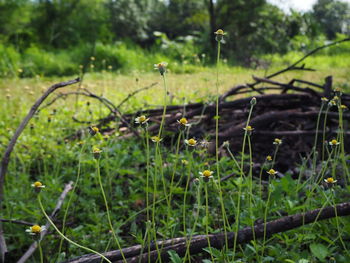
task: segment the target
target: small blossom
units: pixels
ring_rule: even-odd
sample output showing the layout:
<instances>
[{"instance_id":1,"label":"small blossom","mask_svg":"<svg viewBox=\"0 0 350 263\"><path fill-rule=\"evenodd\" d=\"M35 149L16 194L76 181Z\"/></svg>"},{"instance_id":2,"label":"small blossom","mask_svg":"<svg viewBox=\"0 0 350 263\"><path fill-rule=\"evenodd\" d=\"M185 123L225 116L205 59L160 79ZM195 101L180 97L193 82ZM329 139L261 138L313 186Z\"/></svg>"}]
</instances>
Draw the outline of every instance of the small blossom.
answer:
<instances>
[{"instance_id":1,"label":"small blossom","mask_svg":"<svg viewBox=\"0 0 350 263\"><path fill-rule=\"evenodd\" d=\"M37 181L32 184L30 185L35 189L33 190L37 193L41 193L39 192L43 189L41 188L45 188L45 184L44 186L40 181Z\"/></svg>"},{"instance_id":2,"label":"small blossom","mask_svg":"<svg viewBox=\"0 0 350 263\"><path fill-rule=\"evenodd\" d=\"M224 141L222 145L223 147L227 147L227 149L230 145L230 142L228 141Z\"/></svg>"},{"instance_id":3,"label":"small blossom","mask_svg":"<svg viewBox=\"0 0 350 263\"><path fill-rule=\"evenodd\" d=\"M163 139L157 136L152 136L151 139L152 141L158 143L162 141Z\"/></svg>"},{"instance_id":4,"label":"small blossom","mask_svg":"<svg viewBox=\"0 0 350 263\"><path fill-rule=\"evenodd\" d=\"M95 61L95 57L93 56L91 56L90 59L91 61Z\"/></svg>"},{"instance_id":5,"label":"small blossom","mask_svg":"<svg viewBox=\"0 0 350 263\"><path fill-rule=\"evenodd\" d=\"M160 74L163 75L164 75L165 71L166 73L166 68L168 64L167 62L160 62L162 63L154 64L154 68L157 70L159 70Z\"/></svg>"},{"instance_id":6,"label":"small blossom","mask_svg":"<svg viewBox=\"0 0 350 263\"><path fill-rule=\"evenodd\" d=\"M179 120L176 121L181 125L185 126L189 126L188 121L187 119L183 117L184 118L182 118Z\"/></svg>"},{"instance_id":7,"label":"small blossom","mask_svg":"<svg viewBox=\"0 0 350 263\"><path fill-rule=\"evenodd\" d=\"M328 184L334 184L338 181L336 180L335 180L331 177L329 177L326 179L323 180Z\"/></svg>"},{"instance_id":8,"label":"small blossom","mask_svg":"<svg viewBox=\"0 0 350 263\"><path fill-rule=\"evenodd\" d=\"M93 147L93 148L92 152L95 159L99 159L101 154L102 150L96 147Z\"/></svg>"},{"instance_id":9,"label":"small blossom","mask_svg":"<svg viewBox=\"0 0 350 263\"><path fill-rule=\"evenodd\" d=\"M215 38L217 42L222 42L224 40L224 36L227 34L221 29L219 29L215 32L213 33L217 36Z\"/></svg>"},{"instance_id":10,"label":"small blossom","mask_svg":"<svg viewBox=\"0 0 350 263\"><path fill-rule=\"evenodd\" d=\"M200 141L200 146L203 148L209 148L210 142L208 140L204 139Z\"/></svg>"},{"instance_id":11,"label":"small blossom","mask_svg":"<svg viewBox=\"0 0 350 263\"><path fill-rule=\"evenodd\" d=\"M185 143L186 144L189 146L192 146L193 147L197 145L197 140L196 140L192 138L188 140L186 138Z\"/></svg>"},{"instance_id":12,"label":"small blossom","mask_svg":"<svg viewBox=\"0 0 350 263\"><path fill-rule=\"evenodd\" d=\"M344 111L349 109L348 108L346 105L342 104L341 106L340 104L340 108Z\"/></svg>"},{"instance_id":13,"label":"small blossom","mask_svg":"<svg viewBox=\"0 0 350 263\"><path fill-rule=\"evenodd\" d=\"M112 70L113 68L112 64L111 66L110 64L108 67L109 70Z\"/></svg>"},{"instance_id":14,"label":"small blossom","mask_svg":"<svg viewBox=\"0 0 350 263\"><path fill-rule=\"evenodd\" d=\"M214 31L214 34L219 35L226 35L226 34L222 29L218 29L215 33Z\"/></svg>"},{"instance_id":15,"label":"small blossom","mask_svg":"<svg viewBox=\"0 0 350 263\"><path fill-rule=\"evenodd\" d=\"M281 145L282 144L282 140L278 138L275 138L273 144L276 145Z\"/></svg>"},{"instance_id":16,"label":"small blossom","mask_svg":"<svg viewBox=\"0 0 350 263\"><path fill-rule=\"evenodd\" d=\"M256 105L257 101L258 100L254 97L253 97L250 102L251 106L252 106Z\"/></svg>"},{"instance_id":17,"label":"small blossom","mask_svg":"<svg viewBox=\"0 0 350 263\"><path fill-rule=\"evenodd\" d=\"M328 98L324 97L322 97L321 100L323 102L328 102L329 101Z\"/></svg>"},{"instance_id":18,"label":"small blossom","mask_svg":"<svg viewBox=\"0 0 350 263\"><path fill-rule=\"evenodd\" d=\"M182 162L181 163L185 166L186 166L190 163L186 160L184 159L180 161Z\"/></svg>"},{"instance_id":19,"label":"small blossom","mask_svg":"<svg viewBox=\"0 0 350 263\"><path fill-rule=\"evenodd\" d=\"M32 184L30 185L36 189L40 189L39 190L42 188L45 188L45 184L44 186L40 181L37 181Z\"/></svg>"},{"instance_id":20,"label":"small blossom","mask_svg":"<svg viewBox=\"0 0 350 263\"><path fill-rule=\"evenodd\" d=\"M93 136L97 134L98 132L99 134L99 128L94 126L90 126L92 127L89 127L89 133Z\"/></svg>"},{"instance_id":21,"label":"small blossom","mask_svg":"<svg viewBox=\"0 0 350 263\"><path fill-rule=\"evenodd\" d=\"M330 101L329 100L328 106L330 107L338 105L337 104L337 102L333 99Z\"/></svg>"},{"instance_id":22,"label":"small blossom","mask_svg":"<svg viewBox=\"0 0 350 263\"><path fill-rule=\"evenodd\" d=\"M341 96L342 95L342 91L341 88L336 88L335 87L334 92L337 96Z\"/></svg>"},{"instance_id":23,"label":"small blossom","mask_svg":"<svg viewBox=\"0 0 350 263\"><path fill-rule=\"evenodd\" d=\"M340 142L339 142L335 139L334 139L330 141L329 144L331 146L336 146L340 144Z\"/></svg>"},{"instance_id":24,"label":"small blossom","mask_svg":"<svg viewBox=\"0 0 350 263\"><path fill-rule=\"evenodd\" d=\"M145 118L147 117L144 115L142 115L140 116L136 118L135 117L135 122L136 124L140 124L142 125L148 122L149 118Z\"/></svg>"},{"instance_id":25,"label":"small blossom","mask_svg":"<svg viewBox=\"0 0 350 263\"><path fill-rule=\"evenodd\" d=\"M268 174L273 175L271 176L278 174L276 173L278 172L273 169L269 169L271 170L267 171Z\"/></svg>"},{"instance_id":26,"label":"small blossom","mask_svg":"<svg viewBox=\"0 0 350 263\"><path fill-rule=\"evenodd\" d=\"M267 161L272 161L272 158L269 154L266 158Z\"/></svg>"},{"instance_id":27,"label":"small blossom","mask_svg":"<svg viewBox=\"0 0 350 263\"><path fill-rule=\"evenodd\" d=\"M46 227L44 226L35 225L31 226L28 230L27 228L26 231L27 232L31 235L35 236L40 235L40 233L46 230Z\"/></svg>"},{"instance_id":28,"label":"small blossom","mask_svg":"<svg viewBox=\"0 0 350 263\"><path fill-rule=\"evenodd\" d=\"M20 73L24 72L23 71L23 69L19 68L16 70Z\"/></svg>"},{"instance_id":29,"label":"small blossom","mask_svg":"<svg viewBox=\"0 0 350 263\"><path fill-rule=\"evenodd\" d=\"M202 171L204 172L199 172L199 173L201 176L206 182L210 180L209 179L213 178L212 173L213 175L213 171L207 170Z\"/></svg>"},{"instance_id":30,"label":"small blossom","mask_svg":"<svg viewBox=\"0 0 350 263\"><path fill-rule=\"evenodd\" d=\"M247 126L244 128L243 129L248 133L246 134L251 135L254 129L253 127L252 129L252 127L248 125L249 126Z\"/></svg>"}]
</instances>

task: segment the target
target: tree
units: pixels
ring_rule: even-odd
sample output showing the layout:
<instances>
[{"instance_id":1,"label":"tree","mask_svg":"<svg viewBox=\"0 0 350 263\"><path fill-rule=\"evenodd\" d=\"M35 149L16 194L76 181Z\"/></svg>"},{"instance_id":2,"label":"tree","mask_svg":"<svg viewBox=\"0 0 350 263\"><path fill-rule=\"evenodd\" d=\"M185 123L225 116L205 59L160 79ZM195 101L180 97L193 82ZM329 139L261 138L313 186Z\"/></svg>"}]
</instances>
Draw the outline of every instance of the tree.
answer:
<instances>
[{"instance_id":1,"label":"tree","mask_svg":"<svg viewBox=\"0 0 350 263\"><path fill-rule=\"evenodd\" d=\"M349 3L344 2L336 0L318 0L316 4L313 7L313 14L315 18L321 27L321 29L326 35L330 39L334 39L337 33L350 33L350 7Z\"/></svg>"}]
</instances>

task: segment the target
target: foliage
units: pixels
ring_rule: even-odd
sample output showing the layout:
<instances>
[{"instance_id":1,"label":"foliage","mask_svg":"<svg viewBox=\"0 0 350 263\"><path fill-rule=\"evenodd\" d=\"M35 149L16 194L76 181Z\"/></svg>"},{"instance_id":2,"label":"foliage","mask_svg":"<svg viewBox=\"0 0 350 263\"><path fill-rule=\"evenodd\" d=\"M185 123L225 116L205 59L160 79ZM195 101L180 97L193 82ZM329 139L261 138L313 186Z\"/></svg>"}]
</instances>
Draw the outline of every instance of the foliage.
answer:
<instances>
[{"instance_id":1,"label":"foliage","mask_svg":"<svg viewBox=\"0 0 350 263\"><path fill-rule=\"evenodd\" d=\"M5 64L9 64L13 58L12 53L19 53L21 58L12 63L12 67L26 68L35 68L44 71L39 58L28 61L30 56L25 55L28 51L37 49L53 58L57 52L72 58L69 63L63 63L55 74L64 74L72 69L72 63L86 65L94 54L95 48L103 46L110 50L110 47L122 42L130 49L140 51L138 47L142 47L142 53L148 56L148 52L162 53L164 57L174 59L181 63L188 57L198 54L206 53L206 64L214 62L212 34L219 27L228 32L224 57L230 57L229 63L254 67L253 59L262 55L276 53L283 54L290 51L305 49L326 38L335 38L339 33L347 34L349 30L349 5L336 0L319 0L312 11L305 13L293 11L289 14L284 13L279 9L263 0L246 1L210 0L171 0L167 1L149 0L135 1L115 0L66 0L58 1L2 0L0 4L0 44L10 48L6 52ZM15 75L13 68L1 69L1 75ZM120 61L113 64L116 70L128 68L131 64L121 65ZM44 75L53 75L53 70L49 69ZM94 70L102 70L99 66Z\"/></svg>"}]
</instances>

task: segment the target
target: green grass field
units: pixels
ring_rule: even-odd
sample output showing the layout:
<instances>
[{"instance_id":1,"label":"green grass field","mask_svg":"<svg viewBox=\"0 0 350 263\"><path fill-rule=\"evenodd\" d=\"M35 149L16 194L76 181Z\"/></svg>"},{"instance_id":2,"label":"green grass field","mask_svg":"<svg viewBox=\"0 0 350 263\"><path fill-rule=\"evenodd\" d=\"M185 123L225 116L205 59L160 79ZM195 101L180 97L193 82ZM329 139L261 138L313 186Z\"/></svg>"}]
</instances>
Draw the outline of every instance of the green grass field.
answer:
<instances>
[{"instance_id":1,"label":"green grass field","mask_svg":"<svg viewBox=\"0 0 350 263\"><path fill-rule=\"evenodd\" d=\"M76 181L76 191L68 196L54 223L62 230L66 210L65 235L79 244L100 252L138 244L147 245L151 240L236 230L253 224L258 219L266 221L278 218L285 214L293 214L346 201L349 195L349 185L328 187L322 183L326 175L336 179L347 169L342 166L350 158L339 150L331 150L327 162L319 164L317 176L304 182L294 180L288 175L280 179L271 180L266 188L249 173L243 174L235 162L249 162L249 151L232 159L224 156L219 162L221 175L237 172L237 178L218 184L215 156L208 155L205 150L182 145L185 137L175 138L181 141L181 151L177 150L176 144L166 147L148 140L146 131L143 138L119 139L118 133L108 137L99 134L92 136L85 132L79 140L66 139L80 129L85 129L87 125L72 121L73 116L80 120L95 121L109 112L94 100L72 96L65 100L60 100L43 110L33 118L19 139L11 158L5 186L5 209L1 211L1 218L22 220L43 226L46 220L41 210L36 193L30 185L39 180L46 186L40 193L44 210L50 215L66 183ZM174 253L172 262L258 262L287 262L291 263L326 262L350 262L349 244L350 225L348 217L337 217L259 240L222 251L209 247L199 255L179 259ZM140 92L121 108L121 112L126 113L148 108L163 107L163 81L158 72L152 70L151 64L148 72L137 71L127 74L119 74L108 72L93 72L85 75L82 86L94 93L102 96L117 104L133 91L157 83L153 88ZM77 77L0 78L0 147L3 152L17 127L37 98L52 84ZM181 104L200 101L215 101L216 79L216 69L199 67L190 74L175 74L170 64L166 79L169 91L168 104ZM275 79L284 83L294 78L312 81L322 85L326 76L333 75L335 86L349 91L350 75L350 59L340 55L329 58L322 56L308 59L305 65L315 68L317 72L288 72ZM219 92L223 93L235 85L253 81L251 75L262 77L274 72L296 57L292 56L269 58L274 64L269 70L222 66L219 75ZM65 241L61 243L62 237L51 227L48 235L41 242L44 262L60 262L89 252ZM34 240L25 231L28 227L18 224L2 223L9 250L9 262L15 262ZM198 175L205 170L213 171L213 177L208 183ZM101 157L97 162L92 153L94 146L102 150ZM28 262L40 262L41 255L37 250ZM56 92L66 92L78 89L76 84ZM101 182L109 207L108 211L101 190ZM271 163L264 167L263 173L274 167ZM300 163L300 168L306 174L308 169ZM240 218L240 225L236 224L236 217ZM112 230L108 219L111 215ZM345 143L340 135L339 143ZM286 150L282 144L279 150ZM275 151L278 160L278 147Z\"/></svg>"}]
</instances>

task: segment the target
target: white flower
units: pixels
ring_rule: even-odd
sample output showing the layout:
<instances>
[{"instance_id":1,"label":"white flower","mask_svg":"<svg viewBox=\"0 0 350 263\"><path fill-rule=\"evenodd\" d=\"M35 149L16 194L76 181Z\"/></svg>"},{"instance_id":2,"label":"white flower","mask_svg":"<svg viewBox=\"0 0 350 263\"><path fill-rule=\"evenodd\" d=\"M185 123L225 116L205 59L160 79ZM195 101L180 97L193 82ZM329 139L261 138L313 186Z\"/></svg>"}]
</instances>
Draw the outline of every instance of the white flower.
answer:
<instances>
[{"instance_id":1,"label":"white flower","mask_svg":"<svg viewBox=\"0 0 350 263\"><path fill-rule=\"evenodd\" d=\"M36 236L34 235L38 235L42 232L46 230L46 227L43 225L44 226L34 225L28 229L24 230L27 232L31 235Z\"/></svg>"}]
</instances>

